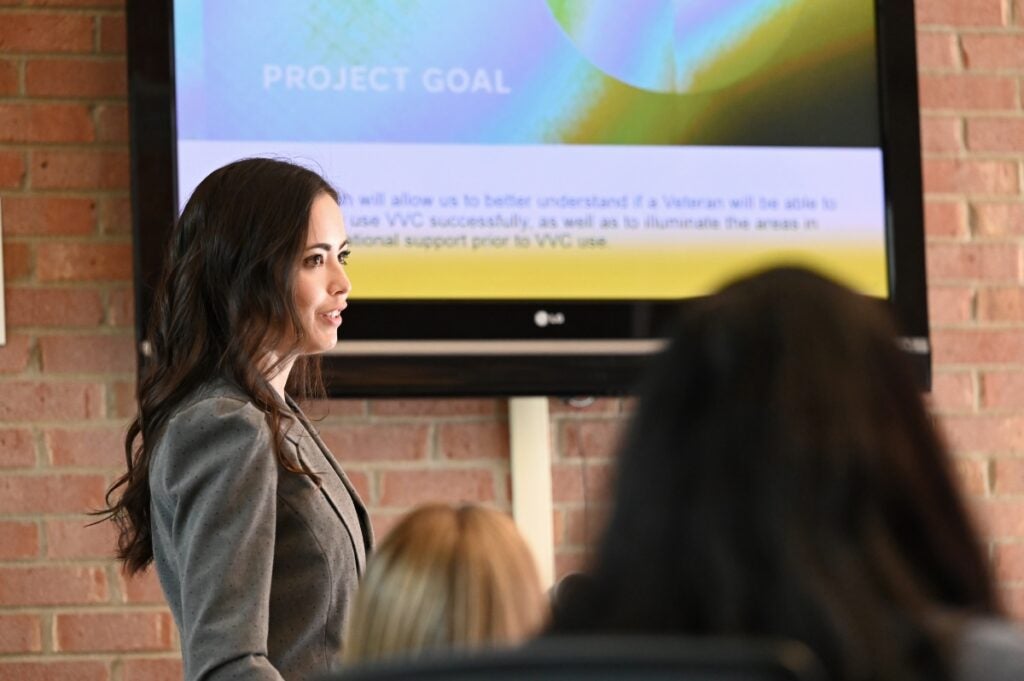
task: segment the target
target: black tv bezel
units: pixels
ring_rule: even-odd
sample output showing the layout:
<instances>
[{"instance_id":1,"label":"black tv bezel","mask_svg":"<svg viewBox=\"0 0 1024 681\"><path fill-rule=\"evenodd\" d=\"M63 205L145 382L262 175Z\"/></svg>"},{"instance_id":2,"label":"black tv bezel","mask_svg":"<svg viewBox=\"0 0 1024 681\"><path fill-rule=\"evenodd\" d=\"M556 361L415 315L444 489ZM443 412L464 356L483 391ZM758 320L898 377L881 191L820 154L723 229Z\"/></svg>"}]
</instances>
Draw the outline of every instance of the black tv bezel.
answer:
<instances>
[{"instance_id":1,"label":"black tv bezel","mask_svg":"<svg viewBox=\"0 0 1024 681\"><path fill-rule=\"evenodd\" d=\"M686 301L542 301L360 301L348 310L340 348L380 346L378 350L325 355L324 372L329 394L336 397L515 395L613 395L630 393L649 355L649 349L587 349L581 338L644 341ZM881 130L884 163L885 207L891 305L923 389L931 387L931 359L927 307L914 7L903 0L876 0ZM128 0L126 8L131 144L131 176L135 290L136 336L141 348L165 246L178 211L172 0ZM540 338L531 319L539 308L572 311L573 324L547 327L544 338L554 341L541 351L531 351L529 341ZM458 328L462 338L476 341L468 351L460 345L425 353L388 350L393 341L450 340L449 328Z\"/></svg>"}]
</instances>

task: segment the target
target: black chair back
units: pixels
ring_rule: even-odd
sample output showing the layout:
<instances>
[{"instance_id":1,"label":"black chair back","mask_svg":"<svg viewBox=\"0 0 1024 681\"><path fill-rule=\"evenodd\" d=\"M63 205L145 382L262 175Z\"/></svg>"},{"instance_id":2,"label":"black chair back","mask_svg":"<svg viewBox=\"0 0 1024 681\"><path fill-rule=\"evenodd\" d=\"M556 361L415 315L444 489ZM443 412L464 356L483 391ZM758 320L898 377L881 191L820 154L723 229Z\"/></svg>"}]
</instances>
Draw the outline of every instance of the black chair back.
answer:
<instances>
[{"instance_id":1,"label":"black chair back","mask_svg":"<svg viewBox=\"0 0 1024 681\"><path fill-rule=\"evenodd\" d=\"M826 681L815 656L804 645L793 642L739 640L713 638L594 636L577 638L559 637L538 640L518 649L468 654L441 655L355 666L325 677L321 681L588 681Z\"/></svg>"}]
</instances>

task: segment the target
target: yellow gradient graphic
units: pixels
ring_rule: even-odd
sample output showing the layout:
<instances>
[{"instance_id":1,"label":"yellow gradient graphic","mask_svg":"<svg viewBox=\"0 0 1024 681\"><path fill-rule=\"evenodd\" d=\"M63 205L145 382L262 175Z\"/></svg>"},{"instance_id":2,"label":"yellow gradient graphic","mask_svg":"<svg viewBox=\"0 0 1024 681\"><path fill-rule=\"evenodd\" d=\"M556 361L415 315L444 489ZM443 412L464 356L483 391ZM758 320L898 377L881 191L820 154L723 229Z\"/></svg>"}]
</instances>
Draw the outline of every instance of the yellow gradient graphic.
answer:
<instances>
[{"instance_id":1,"label":"yellow gradient graphic","mask_svg":"<svg viewBox=\"0 0 1024 681\"><path fill-rule=\"evenodd\" d=\"M801 265L812 267L864 293L885 298L889 294L885 254L877 246L807 243L791 249L745 247L734 244L704 245L683 250L625 249L604 249L587 253L572 251L491 252L454 250L412 254L385 248L361 247L347 270L354 284L352 299L596 299L674 299L710 293L725 282L750 271L776 265Z\"/></svg>"}]
</instances>

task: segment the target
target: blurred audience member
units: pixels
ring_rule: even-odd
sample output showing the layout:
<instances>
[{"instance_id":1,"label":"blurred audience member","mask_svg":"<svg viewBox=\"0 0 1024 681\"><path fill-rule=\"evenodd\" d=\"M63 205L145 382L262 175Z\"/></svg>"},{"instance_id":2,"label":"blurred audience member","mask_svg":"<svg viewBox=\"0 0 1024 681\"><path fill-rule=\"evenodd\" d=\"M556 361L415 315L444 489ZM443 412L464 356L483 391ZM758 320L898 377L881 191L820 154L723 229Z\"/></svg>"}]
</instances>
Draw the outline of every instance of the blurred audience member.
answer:
<instances>
[{"instance_id":1,"label":"blurred audience member","mask_svg":"<svg viewBox=\"0 0 1024 681\"><path fill-rule=\"evenodd\" d=\"M515 645L537 633L546 618L545 600L533 556L510 518L495 510L472 505L455 508L444 505L428 505L411 512L395 526L370 559L351 614L343 659L346 664L456 650Z\"/></svg>"},{"instance_id":2,"label":"blurred audience member","mask_svg":"<svg viewBox=\"0 0 1024 681\"><path fill-rule=\"evenodd\" d=\"M777 269L747 278L687 307L668 349L653 364L618 458L611 515L587 578L559 595L550 632L555 634L616 633L786 637L804 642L816 652L833 681L987 681L1024 679L1024 642L1014 626L1002 619L986 557L958 490L949 456L929 417L883 306L804 269Z\"/></svg>"}]
</instances>

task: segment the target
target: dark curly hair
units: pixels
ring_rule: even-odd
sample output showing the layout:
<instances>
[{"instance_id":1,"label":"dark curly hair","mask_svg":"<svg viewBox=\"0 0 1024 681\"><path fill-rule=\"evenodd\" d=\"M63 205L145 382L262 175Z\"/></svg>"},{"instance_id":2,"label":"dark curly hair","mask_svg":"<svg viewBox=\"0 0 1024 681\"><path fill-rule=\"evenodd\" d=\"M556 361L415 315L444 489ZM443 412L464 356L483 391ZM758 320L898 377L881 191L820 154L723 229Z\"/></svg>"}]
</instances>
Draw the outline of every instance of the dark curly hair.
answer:
<instances>
[{"instance_id":1,"label":"dark curly hair","mask_svg":"<svg viewBox=\"0 0 1024 681\"><path fill-rule=\"evenodd\" d=\"M283 343L290 328L296 330L295 349L302 343L302 324L293 303L293 273L305 244L312 203L323 193L338 201L338 194L318 173L288 162L262 158L237 161L212 172L197 186L172 232L146 338L151 350L141 369L138 391L138 414L130 424L125 440L126 472L107 490L105 516L119 525L118 556L129 574L143 570L153 559L148 472L152 453L167 421L184 398L205 383L218 376L235 384L264 412L275 438L273 452L284 469L316 479L316 475L285 456L281 427L291 416L264 375L275 367L260 367L258 361ZM322 394L318 359L298 356L290 374L289 385L301 395ZM294 353L277 361L291 360Z\"/></svg>"},{"instance_id":2,"label":"dark curly hair","mask_svg":"<svg viewBox=\"0 0 1024 681\"><path fill-rule=\"evenodd\" d=\"M801 640L813 649L835 681L951 679L951 652L960 625L969 616L999 613L989 567L957 487L950 458L927 413L884 306L806 270L785 267L752 276L685 307L669 348L654 362L619 452L610 518L583 589L573 589L555 610L553 633L589 631L773 636Z\"/></svg>"}]
</instances>

